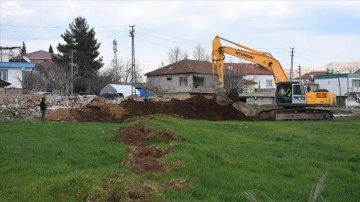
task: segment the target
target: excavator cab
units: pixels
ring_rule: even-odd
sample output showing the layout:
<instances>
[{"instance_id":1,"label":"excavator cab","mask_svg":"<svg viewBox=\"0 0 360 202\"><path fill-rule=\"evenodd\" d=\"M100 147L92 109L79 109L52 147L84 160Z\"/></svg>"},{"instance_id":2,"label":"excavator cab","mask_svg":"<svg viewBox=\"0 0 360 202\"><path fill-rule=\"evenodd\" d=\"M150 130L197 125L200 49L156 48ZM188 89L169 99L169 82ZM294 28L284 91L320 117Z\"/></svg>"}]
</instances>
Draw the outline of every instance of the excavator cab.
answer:
<instances>
[{"instance_id":1,"label":"excavator cab","mask_svg":"<svg viewBox=\"0 0 360 202\"><path fill-rule=\"evenodd\" d=\"M305 86L297 82L280 82L277 84L276 93L276 102L279 107L291 108L296 107L304 107L306 104L306 91Z\"/></svg>"}]
</instances>

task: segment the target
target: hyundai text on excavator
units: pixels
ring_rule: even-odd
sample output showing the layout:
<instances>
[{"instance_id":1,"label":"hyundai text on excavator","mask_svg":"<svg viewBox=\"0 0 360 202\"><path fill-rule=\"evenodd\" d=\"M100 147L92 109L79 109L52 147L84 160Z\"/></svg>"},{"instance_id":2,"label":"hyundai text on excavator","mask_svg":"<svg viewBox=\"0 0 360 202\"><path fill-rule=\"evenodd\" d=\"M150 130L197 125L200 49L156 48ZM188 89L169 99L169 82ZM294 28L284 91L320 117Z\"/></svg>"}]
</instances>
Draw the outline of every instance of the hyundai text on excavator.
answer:
<instances>
[{"instance_id":1,"label":"hyundai text on excavator","mask_svg":"<svg viewBox=\"0 0 360 202\"><path fill-rule=\"evenodd\" d=\"M220 90L216 97L220 104L225 104L227 99L224 89L224 65L225 53L257 64L262 66L273 73L276 85L275 98L278 108L274 109L258 111L255 117L258 120L329 120L333 119L333 113L329 110L322 108L327 107L334 106L336 102L336 97L334 93L326 91L327 92L307 92L305 87L302 83L294 81L289 81L287 76L279 61L272 56L271 54L259 51L249 47L231 41L220 37L216 35L212 45L212 66L213 74L217 69L217 73L220 84ZM228 42L237 46L236 48L221 45L221 40ZM291 93L286 95L286 89L290 89ZM231 105L231 101L227 103Z\"/></svg>"}]
</instances>

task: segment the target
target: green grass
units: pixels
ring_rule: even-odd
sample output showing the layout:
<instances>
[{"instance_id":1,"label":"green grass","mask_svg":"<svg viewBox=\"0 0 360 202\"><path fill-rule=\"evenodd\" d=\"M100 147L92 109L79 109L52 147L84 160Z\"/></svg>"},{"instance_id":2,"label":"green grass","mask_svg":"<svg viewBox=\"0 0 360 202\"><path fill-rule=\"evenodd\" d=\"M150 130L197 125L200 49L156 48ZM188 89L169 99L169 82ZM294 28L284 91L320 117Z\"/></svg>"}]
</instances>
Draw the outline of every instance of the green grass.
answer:
<instances>
[{"instance_id":1,"label":"green grass","mask_svg":"<svg viewBox=\"0 0 360 202\"><path fill-rule=\"evenodd\" d=\"M264 201L308 201L311 189L327 170L326 186L320 197L326 201L358 201L360 195L360 118L344 118L331 121L311 122L253 122L225 121L217 122L194 120L184 120L180 118L160 115L128 120L120 124L111 123L37 122L20 121L16 122L0 122L0 201L83 201L90 195L101 201L110 200L111 196L122 195L128 190L139 189L139 184L146 183L154 187L171 179L184 179L192 185L180 192L169 189L153 193L153 201L246 201L246 193L253 193ZM169 172L138 174L132 172L124 163L129 151L128 146L112 141L119 128L135 122L141 122L152 128L170 131L185 138L186 142L175 142L172 151L166 159L167 164L172 168ZM181 164L175 170L174 164Z\"/></svg>"}]
</instances>

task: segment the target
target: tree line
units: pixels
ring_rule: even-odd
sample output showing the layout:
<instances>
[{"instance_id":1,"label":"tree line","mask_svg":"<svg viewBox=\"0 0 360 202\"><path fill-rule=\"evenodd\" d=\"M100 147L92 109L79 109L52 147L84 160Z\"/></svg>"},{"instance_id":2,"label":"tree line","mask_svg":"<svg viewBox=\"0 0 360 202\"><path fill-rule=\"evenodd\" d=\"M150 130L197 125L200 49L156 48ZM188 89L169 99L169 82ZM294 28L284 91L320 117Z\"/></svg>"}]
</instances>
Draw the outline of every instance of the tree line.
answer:
<instances>
[{"instance_id":1,"label":"tree line","mask_svg":"<svg viewBox=\"0 0 360 202\"><path fill-rule=\"evenodd\" d=\"M58 90L63 94L67 95L84 91L93 94L98 94L101 88L110 83L125 84L132 83L131 59L122 59L112 60L110 66L103 71L100 71L104 65L103 58L98 50L101 44L96 38L96 34L94 28L90 28L85 18L81 17L77 17L61 35L61 37L65 43L58 43L57 48L59 54L52 54L54 64L49 68L43 65L36 64L36 71L24 72L22 82L24 90L30 90L34 89L46 91ZM180 49L178 46L168 51L168 57L166 62L169 64L188 58L187 52ZM193 53L193 58L199 60L205 60L210 61L210 55L206 53L204 48L199 44L195 49ZM135 63L134 82L137 86L144 84L142 72L137 62ZM21 55L26 55L26 49L24 41L21 51ZM53 48L50 44L49 52L54 53ZM159 67L167 65L162 61Z\"/></svg>"},{"instance_id":2,"label":"tree line","mask_svg":"<svg viewBox=\"0 0 360 202\"><path fill-rule=\"evenodd\" d=\"M69 26L65 32L60 35L65 43L58 43L57 48L59 54L52 54L54 64L49 68L43 65L36 64L35 71L29 72L23 75L22 83L24 91L33 89L47 91L57 90L66 95L70 95L71 93L86 92L90 94L98 94L101 88L110 83L123 84L127 84L132 83L132 65L130 59L122 59L112 60L110 66L103 71L100 71L104 65L103 58L98 50L101 44L96 38L96 34L94 28L90 28L85 18L81 17L77 17ZM177 46L167 51L167 59L159 64L159 68L189 58L188 53L179 48L181 47ZM211 56L207 53L202 45L198 44L192 52L192 59L206 61L211 61ZM146 87L140 67L136 61L135 65L134 80L135 85L139 87ZM26 47L24 41L21 51L22 55L26 54ZM50 44L48 52L53 53L53 48Z\"/></svg>"}]
</instances>

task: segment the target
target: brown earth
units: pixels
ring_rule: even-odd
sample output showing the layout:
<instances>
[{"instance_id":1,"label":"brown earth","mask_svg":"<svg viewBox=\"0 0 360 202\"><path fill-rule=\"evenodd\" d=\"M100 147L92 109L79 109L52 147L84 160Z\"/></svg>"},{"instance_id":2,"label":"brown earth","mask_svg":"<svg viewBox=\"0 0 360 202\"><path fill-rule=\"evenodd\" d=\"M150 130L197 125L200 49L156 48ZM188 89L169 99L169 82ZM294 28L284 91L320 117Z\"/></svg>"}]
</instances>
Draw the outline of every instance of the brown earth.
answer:
<instances>
[{"instance_id":1,"label":"brown earth","mask_svg":"<svg viewBox=\"0 0 360 202\"><path fill-rule=\"evenodd\" d=\"M119 104L92 103L80 108L59 109L48 115L48 120L64 120L68 121L72 120L81 121L88 121L86 122L96 121L119 122L131 117L138 116L158 114L177 115L187 119L201 119L214 121L227 120L248 120L252 119L231 105L217 105L215 98L209 99L202 96L196 96L185 100L181 100L173 99L169 101L154 101L150 100L146 101L137 101L129 99L124 101Z\"/></svg>"},{"instance_id":2,"label":"brown earth","mask_svg":"<svg viewBox=\"0 0 360 202\"><path fill-rule=\"evenodd\" d=\"M174 142L184 142L185 139L175 134L170 133L147 128L143 124L135 123L124 128L120 128L117 135L114 137L114 141L128 145L131 151L125 161L125 162L131 169L133 171L139 174L153 172L169 172L173 169L180 168L178 160L174 165L170 167L165 163L164 158L170 153ZM179 192L192 185L184 179L179 178L177 179L171 179L160 184L156 183L142 182L135 182L131 188L122 192L113 192L109 195L103 196L96 193L88 193L85 198L85 201L91 202L100 201L112 201L116 202L123 201L164 201L165 195L161 192L166 189L171 189ZM110 178L104 180L105 184L101 187L105 190L112 186L112 184L122 175L113 175L114 179ZM152 143L163 143L168 144L166 148L155 147Z\"/></svg>"},{"instance_id":3,"label":"brown earth","mask_svg":"<svg viewBox=\"0 0 360 202\"><path fill-rule=\"evenodd\" d=\"M123 116L125 111L122 107L117 104L95 103L91 103L84 107L78 108L61 108L56 110L52 113L50 113L47 117L48 120L57 121L63 120L64 121L74 121L72 120L88 122L94 121L117 122L123 120Z\"/></svg>"},{"instance_id":4,"label":"brown earth","mask_svg":"<svg viewBox=\"0 0 360 202\"><path fill-rule=\"evenodd\" d=\"M225 120L250 120L250 118L230 105L217 105L215 98L209 99L202 96L197 96L184 100L179 100L173 99L170 101L165 102L151 101L151 100L143 102L131 100L127 100L119 104L127 111L124 115L124 119L135 116L147 115L156 114L163 114L178 115L186 119L201 119L214 121Z\"/></svg>"},{"instance_id":5,"label":"brown earth","mask_svg":"<svg viewBox=\"0 0 360 202\"><path fill-rule=\"evenodd\" d=\"M151 129L146 129L143 125L139 124L135 124L133 125L119 130L118 135L114 138L115 140L128 145L131 146L131 152L127 159L126 158L126 163L131 167L133 171L140 173L161 171L165 171L167 168L162 158L171 152L171 145L164 149L149 145L153 142L163 142L168 144L174 141L185 141L184 139L176 135L165 132L158 131Z\"/></svg>"},{"instance_id":6,"label":"brown earth","mask_svg":"<svg viewBox=\"0 0 360 202\"><path fill-rule=\"evenodd\" d=\"M118 133L114 138L114 140L130 146L131 151L125 162L134 172L141 173L169 171L163 158L171 152L171 143L174 141L186 141L181 137L170 133L147 128L142 124L138 124L138 123L119 129ZM190 186L190 183L183 179L172 179L161 184L149 184L142 182L130 190L128 190L122 195L115 194L109 197L107 201L157 201L161 198L154 199L157 195L161 196L160 191L166 189L172 189L179 192ZM150 145L155 142L162 142L170 145L164 149ZM97 201L95 195L87 195L87 201Z\"/></svg>"}]
</instances>

